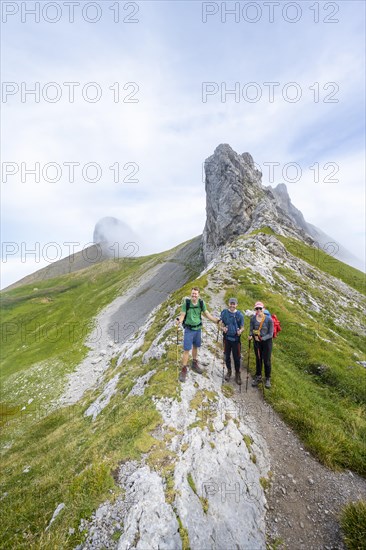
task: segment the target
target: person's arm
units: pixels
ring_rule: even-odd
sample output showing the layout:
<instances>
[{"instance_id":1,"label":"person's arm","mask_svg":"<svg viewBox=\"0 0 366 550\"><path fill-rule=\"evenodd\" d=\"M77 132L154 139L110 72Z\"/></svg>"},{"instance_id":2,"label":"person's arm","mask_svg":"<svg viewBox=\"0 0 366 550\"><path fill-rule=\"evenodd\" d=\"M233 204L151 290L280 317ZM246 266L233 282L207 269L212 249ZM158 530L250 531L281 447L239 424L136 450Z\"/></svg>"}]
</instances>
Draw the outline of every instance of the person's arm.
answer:
<instances>
[{"instance_id":1,"label":"person's arm","mask_svg":"<svg viewBox=\"0 0 366 550\"><path fill-rule=\"evenodd\" d=\"M243 314L240 313L239 318L240 321L239 326L237 332L238 335L240 336L244 330L244 318Z\"/></svg>"},{"instance_id":2,"label":"person's arm","mask_svg":"<svg viewBox=\"0 0 366 550\"><path fill-rule=\"evenodd\" d=\"M182 302L181 312L177 318L176 319L176 325L182 324L183 321L186 314L186 301L184 300L183 304Z\"/></svg>"},{"instance_id":3,"label":"person's arm","mask_svg":"<svg viewBox=\"0 0 366 550\"><path fill-rule=\"evenodd\" d=\"M181 312L179 316L176 319L176 323L177 325L182 324L183 321L185 316L185 312Z\"/></svg>"},{"instance_id":4,"label":"person's arm","mask_svg":"<svg viewBox=\"0 0 366 550\"><path fill-rule=\"evenodd\" d=\"M203 314L204 316L213 322L218 323L220 322L220 319L210 314L207 309L203 312Z\"/></svg>"},{"instance_id":5,"label":"person's arm","mask_svg":"<svg viewBox=\"0 0 366 550\"><path fill-rule=\"evenodd\" d=\"M220 321L219 326L221 330L224 334L227 333L228 329L225 323L225 310L223 310L220 315Z\"/></svg>"},{"instance_id":6,"label":"person's arm","mask_svg":"<svg viewBox=\"0 0 366 550\"><path fill-rule=\"evenodd\" d=\"M273 321L271 317L268 317L268 331L266 335L261 338L262 341L265 341L270 339L273 338Z\"/></svg>"}]
</instances>

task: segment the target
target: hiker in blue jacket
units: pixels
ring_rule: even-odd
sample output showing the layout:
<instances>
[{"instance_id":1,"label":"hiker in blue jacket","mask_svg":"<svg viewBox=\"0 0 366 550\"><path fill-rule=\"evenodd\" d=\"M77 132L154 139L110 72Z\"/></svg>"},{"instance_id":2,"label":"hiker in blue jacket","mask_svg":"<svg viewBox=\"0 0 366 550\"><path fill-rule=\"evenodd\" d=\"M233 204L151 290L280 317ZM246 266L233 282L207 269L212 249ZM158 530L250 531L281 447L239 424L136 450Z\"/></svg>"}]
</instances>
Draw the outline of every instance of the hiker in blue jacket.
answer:
<instances>
[{"instance_id":1,"label":"hiker in blue jacket","mask_svg":"<svg viewBox=\"0 0 366 550\"><path fill-rule=\"evenodd\" d=\"M265 375L266 379L265 384L266 389L271 387L270 377L271 375L271 357L272 349L273 327L273 323L271 315L266 315L264 311L264 306L262 302L256 302L254 307L255 313L250 320L250 325L249 340L254 339L254 348L256 360L256 375L252 382L252 386L257 386L262 380L262 366L264 362Z\"/></svg>"},{"instance_id":2,"label":"hiker in blue jacket","mask_svg":"<svg viewBox=\"0 0 366 550\"><path fill-rule=\"evenodd\" d=\"M244 329L244 317L241 311L237 310L238 302L236 298L230 298L228 304L228 308L222 311L220 316L221 322L221 327L223 331L223 340L226 366L227 368L227 373L225 377L226 382L230 380L232 372L231 363L231 354L233 354L235 370L235 380L237 384L241 384L240 366L241 346L240 337Z\"/></svg>"}]
</instances>

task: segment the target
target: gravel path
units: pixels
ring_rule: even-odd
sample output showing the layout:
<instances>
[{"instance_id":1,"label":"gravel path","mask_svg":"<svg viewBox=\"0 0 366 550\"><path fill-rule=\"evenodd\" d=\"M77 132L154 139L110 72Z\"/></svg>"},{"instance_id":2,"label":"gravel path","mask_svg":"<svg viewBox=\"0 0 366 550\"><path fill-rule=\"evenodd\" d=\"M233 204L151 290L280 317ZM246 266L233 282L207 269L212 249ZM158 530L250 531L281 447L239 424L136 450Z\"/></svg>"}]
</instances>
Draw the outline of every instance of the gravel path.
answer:
<instances>
[{"instance_id":1,"label":"gravel path","mask_svg":"<svg viewBox=\"0 0 366 550\"><path fill-rule=\"evenodd\" d=\"M271 485L266 494L269 508L267 514L267 538L272 541L282 541L282 545L277 547L299 550L344 549L338 519L340 511L347 502L361 498L366 499L366 480L348 471L340 473L332 471L323 466L304 449L299 439L263 399L262 390L250 387L251 377L246 393L245 388L246 371L241 374L244 382L241 394L234 382L235 392L233 398L240 406L244 414L247 412L256 418L257 428L266 442L270 453L271 470L273 474Z\"/></svg>"},{"instance_id":2,"label":"gravel path","mask_svg":"<svg viewBox=\"0 0 366 550\"><path fill-rule=\"evenodd\" d=\"M135 285L104 308L96 318L95 328L89 336L86 342L90 350L87 356L69 376L63 395L59 399L55 406L65 406L75 403L80 400L86 391L100 384L103 380L105 371L109 368L111 358L119 354L124 343L132 337L145 322L150 312L167 298L170 293L184 285L192 276L192 269L197 272L201 267L202 260L200 251L201 237L197 237L176 250L161 264L151 269L137 281Z\"/></svg>"}]
</instances>

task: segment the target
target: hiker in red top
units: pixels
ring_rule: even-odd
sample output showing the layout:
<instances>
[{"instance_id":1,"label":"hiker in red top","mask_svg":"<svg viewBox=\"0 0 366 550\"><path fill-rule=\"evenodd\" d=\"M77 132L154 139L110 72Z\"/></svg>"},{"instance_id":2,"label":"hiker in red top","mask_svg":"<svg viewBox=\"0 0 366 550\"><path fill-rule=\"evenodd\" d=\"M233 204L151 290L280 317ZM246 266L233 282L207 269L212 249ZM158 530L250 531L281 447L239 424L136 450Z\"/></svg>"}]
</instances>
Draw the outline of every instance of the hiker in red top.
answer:
<instances>
[{"instance_id":1,"label":"hiker in red top","mask_svg":"<svg viewBox=\"0 0 366 550\"><path fill-rule=\"evenodd\" d=\"M265 384L266 389L271 387L270 377L271 375L271 357L272 349L273 327L273 322L270 315L265 315L263 303L258 301L254 307L255 313L250 320L250 325L249 340L254 339L254 348L256 359L256 375L252 383L252 386L257 386L262 380L262 366L264 362L265 375L266 379Z\"/></svg>"}]
</instances>

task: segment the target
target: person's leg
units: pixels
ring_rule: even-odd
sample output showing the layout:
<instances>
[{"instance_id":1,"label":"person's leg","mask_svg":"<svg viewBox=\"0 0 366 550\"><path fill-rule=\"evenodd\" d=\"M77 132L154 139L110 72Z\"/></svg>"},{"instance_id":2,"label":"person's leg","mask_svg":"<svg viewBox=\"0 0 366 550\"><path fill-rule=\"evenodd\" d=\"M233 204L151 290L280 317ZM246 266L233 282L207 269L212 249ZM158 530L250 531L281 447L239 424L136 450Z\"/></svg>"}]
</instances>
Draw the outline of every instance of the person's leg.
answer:
<instances>
[{"instance_id":1,"label":"person's leg","mask_svg":"<svg viewBox=\"0 0 366 550\"><path fill-rule=\"evenodd\" d=\"M183 348L183 352L182 361L183 366L186 366L188 363L190 351L192 350L193 342L194 335L192 330L186 327L184 330Z\"/></svg>"},{"instance_id":2,"label":"person's leg","mask_svg":"<svg viewBox=\"0 0 366 550\"><path fill-rule=\"evenodd\" d=\"M224 349L225 363L227 368L227 372L225 376L225 380L228 381L230 380L232 372L231 363L231 348L232 350L231 342L227 340L224 337L223 342Z\"/></svg>"},{"instance_id":3,"label":"person's leg","mask_svg":"<svg viewBox=\"0 0 366 550\"><path fill-rule=\"evenodd\" d=\"M232 349L231 342L225 339L223 341L224 346L225 362L226 366L229 371L231 371L231 353Z\"/></svg>"},{"instance_id":4,"label":"person's leg","mask_svg":"<svg viewBox=\"0 0 366 550\"><path fill-rule=\"evenodd\" d=\"M201 329L193 331L193 338L192 343L193 347L192 352L192 356L193 362L197 362L198 356L198 348L201 347Z\"/></svg>"},{"instance_id":5,"label":"person's leg","mask_svg":"<svg viewBox=\"0 0 366 550\"><path fill-rule=\"evenodd\" d=\"M181 372L179 376L179 380L182 382L185 382L187 375L187 366L189 358L189 354L193 344L193 337L192 330L185 328L184 331L183 350L184 348L182 359L182 368Z\"/></svg>"},{"instance_id":6,"label":"person's leg","mask_svg":"<svg viewBox=\"0 0 366 550\"><path fill-rule=\"evenodd\" d=\"M193 340L192 359L192 370L198 374L202 374L203 370L199 367L198 362L198 348L201 347L201 329L197 330L192 332L194 332Z\"/></svg>"},{"instance_id":7,"label":"person's leg","mask_svg":"<svg viewBox=\"0 0 366 550\"><path fill-rule=\"evenodd\" d=\"M237 342L233 342L232 349L232 351L234 359L235 370L236 372L235 377L236 383L240 385L241 384L240 365L240 343L239 341Z\"/></svg>"},{"instance_id":8,"label":"person's leg","mask_svg":"<svg viewBox=\"0 0 366 550\"><path fill-rule=\"evenodd\" d=\"M271 375L271 361L272 343L272 339L269 339L269 340L262 342L262 354L264 363L264 367L266 379L269 379Z\"/></svg>"},{"instance_id":9,"label":"person's leg","mask_svg":"<svg viewBox=\"0 0 366 550\"><path fill-rule=\"evenodd\" d=\"M259 377L261 376L262 370L262 360L260 342L254 341L254 346L256 361L256 376Z\"/></svg>"},{"instance_id":10,"label":"person's leg","mask_svg":"<svg viewBox=\"0 0 366 550\"><path fill-rule=\"evenodd\" d=\"M261 378L262 368L262 362L261 345L260 347L261 342L257 342L256 340L253 340L253 343L256 360L256 375L252 382L252 386L258 386L258 384Z\"/></svg>"},{"instance_id":11,"label":"person's leg","mask_svg":"<svg viewBox=\"0 0 366 550\"><path fill-rule=\"evenodd\" d=\"M237 342L233 342L232 345L232 352L234 360L235 371L238 372L240 371L240 361L241 345L239 341Z\"/></svg>"}]
</instances>

